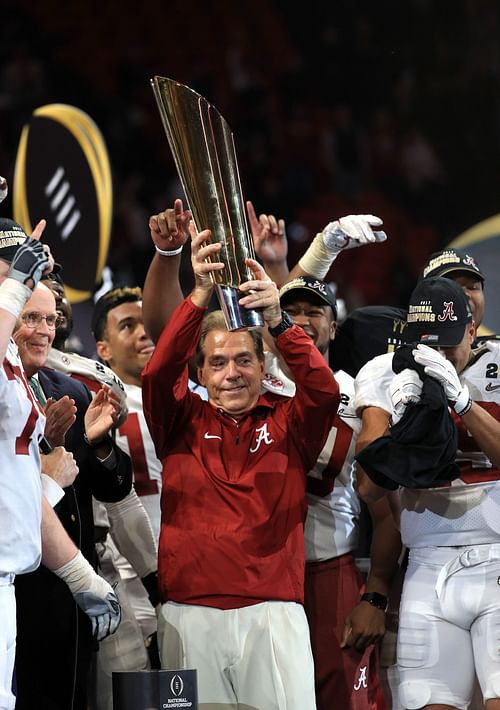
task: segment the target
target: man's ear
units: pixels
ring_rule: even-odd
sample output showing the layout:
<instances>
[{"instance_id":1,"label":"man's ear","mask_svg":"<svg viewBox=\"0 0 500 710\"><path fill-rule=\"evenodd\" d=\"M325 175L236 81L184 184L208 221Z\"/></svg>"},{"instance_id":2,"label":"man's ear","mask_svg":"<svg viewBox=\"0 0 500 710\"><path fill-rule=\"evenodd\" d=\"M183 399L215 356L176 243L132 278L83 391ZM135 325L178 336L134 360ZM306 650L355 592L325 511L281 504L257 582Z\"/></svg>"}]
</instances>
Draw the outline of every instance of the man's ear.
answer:
<instances>
[{"instance_id":1,"label":"man's ear","mask_svg":"<svg viewBox=\"0 0 500 710\"><path fill-rule=\"evenodd\" d=\"M205 386L205 383L203 375L203 368L199 367L197 369L197 378L200 385Z\"/></svg>"},{"instance_id":2,"label":"man's ear","mask_svg":"<svg viewBox=\"0 0 500 710\"><path fill-rule=\"evenodd\" d=\"M330 340L332 340L332 342L335 338L337 326L337 324L335 320L332 320L330 324Z\"/></svg>"},{"instance_id":3,"label":"man's ear","mask_svg":"<svg viewBox=\"0 0 500 710\"><path fill-rule=\"evenodd\" d=\"M108 362L111 358L111 354L110 349L108 344L106 340L96 341L96 351L99 358L104 362Z\"/></svg>"}]
</instances>

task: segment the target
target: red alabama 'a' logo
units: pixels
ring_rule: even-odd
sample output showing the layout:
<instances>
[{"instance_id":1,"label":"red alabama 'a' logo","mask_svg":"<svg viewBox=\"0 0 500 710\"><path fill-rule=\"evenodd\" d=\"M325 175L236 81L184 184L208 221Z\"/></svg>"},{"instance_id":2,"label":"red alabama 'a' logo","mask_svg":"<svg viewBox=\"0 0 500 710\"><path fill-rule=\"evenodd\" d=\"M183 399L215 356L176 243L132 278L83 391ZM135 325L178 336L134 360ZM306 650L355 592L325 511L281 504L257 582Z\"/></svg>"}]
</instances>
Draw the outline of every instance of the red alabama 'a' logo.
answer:
<instances>
[{"instance_id":1,"label":"red alabama 'a' logo","mask_svg":"<svg viewBox=\"0 0 500 710\"><path fill-rule=\"evenodd\" d=\"M448 320L452 321L456 321L457 317L454 313L454 302L444 302L444 308L442 314L437 316L438 320L442 322Z\"/></svg>"}]
</instances>

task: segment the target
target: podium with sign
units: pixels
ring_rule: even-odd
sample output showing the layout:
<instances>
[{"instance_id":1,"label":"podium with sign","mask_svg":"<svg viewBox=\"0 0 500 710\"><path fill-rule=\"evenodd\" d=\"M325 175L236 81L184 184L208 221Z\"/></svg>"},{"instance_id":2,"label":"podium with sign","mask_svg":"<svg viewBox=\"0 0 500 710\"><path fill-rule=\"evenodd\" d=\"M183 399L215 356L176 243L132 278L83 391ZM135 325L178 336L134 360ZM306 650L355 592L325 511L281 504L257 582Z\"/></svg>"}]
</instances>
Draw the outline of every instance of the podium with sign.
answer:
<instances>
[{"instance_id":1,"label":"podium with sign","mask_svg":"<svg viewBox=\"0 0 500 710\"><path fill-rule=\"evenodd\" d=\"M183 670L174 670L130 671L113 672L112 676L113 696L113 710L198 710L197 687L197 677L196 670Z\"/></svg>"}]
</instances>

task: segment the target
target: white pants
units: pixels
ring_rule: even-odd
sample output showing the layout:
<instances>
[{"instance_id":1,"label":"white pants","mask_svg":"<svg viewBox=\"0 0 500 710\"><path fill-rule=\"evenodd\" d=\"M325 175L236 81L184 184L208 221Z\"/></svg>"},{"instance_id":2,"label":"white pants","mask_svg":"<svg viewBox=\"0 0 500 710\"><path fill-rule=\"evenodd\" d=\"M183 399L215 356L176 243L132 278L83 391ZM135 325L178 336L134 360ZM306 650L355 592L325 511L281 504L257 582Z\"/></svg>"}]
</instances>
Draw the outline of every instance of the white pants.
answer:
<instances>
[{"instance_id":1,"label":"white pants","mask_svg":"<svg viewBox=\"0 0 500 710\"><path fill-rule=\"evenodd\" d=\"M500 544L484 544L473 547L452 547L415 549L411 551L403 589L398 640L398 662L401 680L399 691L402 705L409 710L424 707L429 704L445 704L465 710L469 705L473 691L475 671L485 700L500 697Z\"/></svg>"},{"instance_id":2,"label":"white pants","mask_svg":"<svg viewBox=\"0 0 500 710\"><path fill-rule=\"evenodd\" d=\"M0 710L12 710L15 706L15 698L12 692L12 682L15 659L16 637L16 606L15 593L13 584L14 580L14 575L7 574L5 575L0 575Z\"/></svg>"},{"instance_id":3,"label":"white pants","mask_svg":"<svg viewBox=\"0 0 500 710\"><path fill-rule=\"evenodd\" d=\"M158 627L159 646L163 669L197 669L199 706L201 710L245 710L315 710L314 669L307 621L302 605L291 602L267 602L232 610L226 610L168 602L162 606Z\"/></svg>"}]
</instances>

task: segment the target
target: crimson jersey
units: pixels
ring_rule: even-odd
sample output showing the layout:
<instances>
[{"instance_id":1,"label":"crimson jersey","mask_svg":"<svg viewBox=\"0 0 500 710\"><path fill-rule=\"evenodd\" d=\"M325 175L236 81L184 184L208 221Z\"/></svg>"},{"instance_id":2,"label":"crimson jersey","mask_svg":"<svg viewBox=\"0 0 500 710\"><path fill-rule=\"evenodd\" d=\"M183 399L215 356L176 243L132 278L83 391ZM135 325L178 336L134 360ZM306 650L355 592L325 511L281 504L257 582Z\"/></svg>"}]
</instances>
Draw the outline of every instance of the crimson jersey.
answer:
<instances>
[{"instance_id":1,"label":"crimson jersey","mask_svg":"<svg viewBox=\"0 0 500 710\"><path fill-rule=\"evenodd\" d=\"M447 485L425 489L400 488L401 514L401 531L403 543L409 547L454 546L500 542L500 470L492 464L469 433L462 419L452 413L459 435L457 458L461 470L460 477ZM468 365L460 375L461 382L468 385L471 398L500 422L500 343L491 341L477 350ZM356 407L375 406L382 407L386 412L392 413L388 384L394 375L391 365L392 355L382 355L363 367L356 380Z\"/></svg>"},{"instance_id":2,"label":"crimson jersey","mask_svg":"<svg viewBox=\"0 0 500 710\"><path fill-rule=\"evenodd\" d=\"M41 497L40 456L38 442L44 431L45 417L29 387L15 343L11 340L0 373L0 468L1 472L0 517L0 574L9 573L18 574L32 571L38 567L41 556Z\"/></svg>"},{"instance_id":3,"label":"crimson jersey","mask_svg":"<svg viewBox=\"0 0 500 710\"><path fill-rule=\"evenodd\" d=\"M163 332L151 359L143 373L143 395L144 411L157 453L163 463L162 524L160 539L159 572L162 595L165 600L225 608L236 608L267 600L303 601L304 550L303 527L306 512L305 473L312 466L324 444L339 402L338 385L324 360L302 329L294 326L277 338L276 343L297 383L297 395L290 399L261 394L252 412L237 420L206 402L188 389L187 364L198 340L205 309L197 308L188 297L176 310Z\"/></svg>"}]
</instances>

